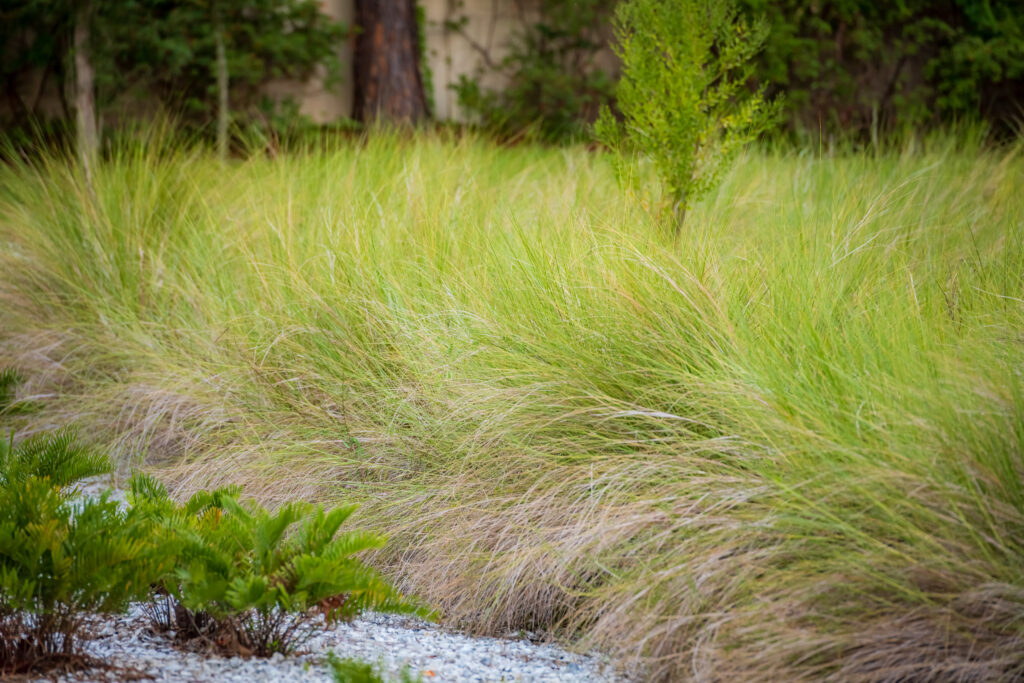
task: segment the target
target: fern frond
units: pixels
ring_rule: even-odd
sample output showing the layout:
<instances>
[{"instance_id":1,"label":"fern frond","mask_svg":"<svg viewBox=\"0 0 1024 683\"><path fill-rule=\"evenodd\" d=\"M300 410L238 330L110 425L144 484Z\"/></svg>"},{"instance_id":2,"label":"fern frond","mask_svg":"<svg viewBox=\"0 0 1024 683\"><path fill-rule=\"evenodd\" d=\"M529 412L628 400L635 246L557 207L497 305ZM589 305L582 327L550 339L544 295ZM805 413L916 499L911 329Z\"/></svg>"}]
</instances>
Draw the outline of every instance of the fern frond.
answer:
<instances>
[{"instance_id":1,"label":"fern frond","mask_svg":"<svg viewBox=\"0 0 1024 683\"><path fill-rule=\"evenodd\" d=\"M135 472L128 482L128 493L130 502L155 501L163 502L169 500L169 495L165 486L151 475Z\"/></svg>"},{"instance_id":2,"label":"fern frond","mask_svg":"<svg viewBox=\"0 0 1024 683\"><path fill-rule=\"evenodd\" d=\"M68 429L62 429L57 431L34 435L23 442L5 450L0 475L0 486L8 487L33 477L47 478L53 487L62 488L67 487L87 477L109 473L113 467L105 455L77 442L75 431Z\"/></svg>"},{"instance_id":3,"label":"fern frond","mask_svg":"<svg viewBox=\"0 0 1024 683\"><path fill-rule=\"evenodd\" d=\"M329 545L341 526L358 507L356 504L337 507L325 512L323 508L317 507L314 513L301 528L295 541L304 553L319 553Z\"/></svg>"},{"instance_id":4,"label":"fern frond","mask_svg":"<svg viewBox=\"0 0 1024 683\"><path fill-rule=\"evenodd\" d=\"M150 528L130 519L132 512L123 512L118 504L107 496L71 502L57 490L47 476L10 476L0 490L0 632L4 640L0 659L9 655L39 658L58 653L76 653L78 634L86 612L109 612L123 610L129 602L149 595L151 585L168 572L175 556L154 542ZM12 662L0 661L0 673Z\"/></svg>"},{"instance_id":5,"label":"fern frond","mask_svg":"<svg viewBox=\"0 0 1024 683\"><path fill-rule=\"evenodd\" d=\"M355 509L353 505L328 510L300 502L286 504L273 513L254 503L242 503L229 491L195 494L183 507L165 512L164 526L177 539L180 566L167 584L168 591L191 615L206 614L234 635L226 640L236 642L261 655L290 651L307 630L314 608L329 619L350 618L364 609L377 609L432 618L432 611L398 593L382 576L352 556L359 552L384 545L384 537L364 531L337 533ZM160 494L145 494L153 485L141 479L134 488L154 500Z\"/></svg>"}]
</instances>

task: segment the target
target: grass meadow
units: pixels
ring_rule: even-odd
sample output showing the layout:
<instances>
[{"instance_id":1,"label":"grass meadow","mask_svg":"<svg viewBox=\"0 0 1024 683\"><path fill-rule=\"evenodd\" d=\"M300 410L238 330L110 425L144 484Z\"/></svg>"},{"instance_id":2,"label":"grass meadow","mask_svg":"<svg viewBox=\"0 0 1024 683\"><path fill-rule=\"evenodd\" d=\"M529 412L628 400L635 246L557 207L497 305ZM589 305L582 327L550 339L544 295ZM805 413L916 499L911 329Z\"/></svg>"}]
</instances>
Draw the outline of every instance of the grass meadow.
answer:
<instances>
[{"instance_id":1,"label":"grass meadow","mask_svg":"<svg viewBox=\"0 0 1024 683\"><path fill-rule=\"evenodd\" d=\"M210 152L184 144L125 144L95 169L91 184L59 155L0 167L0 365L15 365L24 376L18 425L27 432L73 422L86 439L110 446L124 468L146 466L183 495L214 484L239 483L270 506L294 499L362 504L353 521L387 532L390 544L371 559L405 589L440 607L447 623L476 633L539 632L585 648L597 647L661 680L1010 680L1024 671L1024 148L990 148L948 135L875 153L764 148L744 155L716 192L692 210L677 241L615 180L608 158L583 148L500 147L476 138L379 136L221 165Z\"/></svg>"}]
</instances>

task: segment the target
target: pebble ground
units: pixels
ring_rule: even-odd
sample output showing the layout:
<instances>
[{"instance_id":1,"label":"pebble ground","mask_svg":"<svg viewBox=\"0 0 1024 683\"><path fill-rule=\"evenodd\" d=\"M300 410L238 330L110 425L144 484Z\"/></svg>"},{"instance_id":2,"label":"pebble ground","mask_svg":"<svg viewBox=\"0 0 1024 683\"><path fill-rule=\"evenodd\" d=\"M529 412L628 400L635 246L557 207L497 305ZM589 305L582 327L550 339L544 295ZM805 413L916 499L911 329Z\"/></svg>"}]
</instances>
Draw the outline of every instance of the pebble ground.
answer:
<instances>
[{"instance_id":1,"label":"pebble ground","mask_svg":"<svg viewBox=\"0 0 1024 683\"><path fill-rule=\"evenodd\" d=\"M403 670L426 683L441 682L466 683L513 681L548 683L597 683L623 680L603 658L572 653L559 647L520 639L480 638L448 632L433 624L415 619L379 614L367 614L351 622L320 631L295 656L265 659L213 656L175 649L169 637L152 631L141 605L135 605L127 614L98 620L93 630L94 637L84 644L86 653L124 669L136 670L158 683L329 683L333 681L325 662L329 650L342 658L355 658L375 664L387 679L399 681ZM124 679L124 675L96 670L57 678L63 683L98 683Z\"/></svg>"}]
</instances>

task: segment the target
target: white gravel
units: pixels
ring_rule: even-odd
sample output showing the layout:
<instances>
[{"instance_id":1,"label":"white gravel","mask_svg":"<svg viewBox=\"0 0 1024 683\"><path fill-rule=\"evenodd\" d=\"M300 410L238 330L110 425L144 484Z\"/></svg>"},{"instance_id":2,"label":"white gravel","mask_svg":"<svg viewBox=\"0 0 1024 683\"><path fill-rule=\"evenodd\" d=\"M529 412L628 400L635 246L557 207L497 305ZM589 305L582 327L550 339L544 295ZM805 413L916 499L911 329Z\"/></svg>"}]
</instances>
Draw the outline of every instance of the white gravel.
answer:
<instances>
[{"instance_id":1,"label":"white gravel","mask_svg":"<svg viewBox=\"0 0 1024 683\"><path fill-rule=\"evenodd\" d=\"M117 666L137 669L161 683L185 683L332 682L325 660L329 650L341 658L354 658L376 664L381 672L397 680L406 666L414 681L418 675L424 683L512 681L582 683L594 683L631 680L615 670L605 658L595 655L580 655L553 645L535 643L525 639L472 637L448 631L432 623L413 618L369 613L347 624L339 624L318 632L293 657L276 656L270 659L210 656L176 649L168 636L152 632L141 604L133 605L126 615L98 618L92 639L83 643L86 653ZM98 670L65 677L56 680L82 683L116 680ZM87 495L96 495L103 485L94 480L79 490ZM115 492L116 499L123 500L123 492Z\"/></svg>"},{"instance_id":2,"label":"white gravel","mask_svg":"<svg viewBox=\"0 0 1024 683\"><path fill-rule=\"evenodd\" d=\"M205 682L231 683L290 682L328 683L333 680L324 661L329 650L343 658L354 658L373 663L388 676L398 680L403 668L426 683L512 681L585 683L625 680L602 658L571 653L559 647L514 639L476 638L446 631L435 625L415 619L370 613L348 624L341 624L317 634L295 655L287 658L277 655L269 659L212 656L176 649L168 636L152 633L140 603L125 615L100 619L95 626L94 638L84 643L84 652L116 666L140 670L158 683ZM83 683L117 680L111 674L97 671L61 677L57 681Z\"/></svg>"}]
</instances>

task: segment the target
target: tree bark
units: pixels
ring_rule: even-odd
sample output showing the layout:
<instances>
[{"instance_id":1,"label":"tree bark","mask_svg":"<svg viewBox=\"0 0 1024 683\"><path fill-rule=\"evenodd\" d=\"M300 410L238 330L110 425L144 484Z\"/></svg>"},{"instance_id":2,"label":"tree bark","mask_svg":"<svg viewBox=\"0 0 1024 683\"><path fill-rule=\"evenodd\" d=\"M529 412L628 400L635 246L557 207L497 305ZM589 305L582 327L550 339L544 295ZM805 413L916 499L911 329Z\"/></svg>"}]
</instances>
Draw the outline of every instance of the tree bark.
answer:
<instances>
[{"instance_id":1,"label":"tree bark","mask_svg":"<svg viewBox=\"0 0 1024 683\"><path fill-rule=\"evenodd\" d=\"M90 24L92 5L91 0L80 0L76 5L73 34L74 66L74 103L76 119L77 148L88 178L91 178L92 167L98 151L98 138L95 108L95 79L90 50Z\"/></svg>"},{"instance_id":2,"label":"tree bark","mask_svg":"<svg viewBox=\"0 0 1024 683\"><path fill-rule=\"evenodd\" d=\"M360 30L356 37L355 58L355 95L354 116L363 122L384 121L415 124L427 118L428 113L419 64L419 38L416 17L415 0L356 0L356 23Z\"/></svg>"},{"instance_id":3,"label":"tree bark","mask_svg":"<svg viewBox=\"0 0 1024 683\"><path fill-rule=\"evenodd\" d=\"M216 57L215 65L218 99L216 140L218 157L222 160L227 159L228 145L229 99L229 75L224 38L224 24L218 9L215 4L214 30Z\"/></svg>"}]
</instances>

